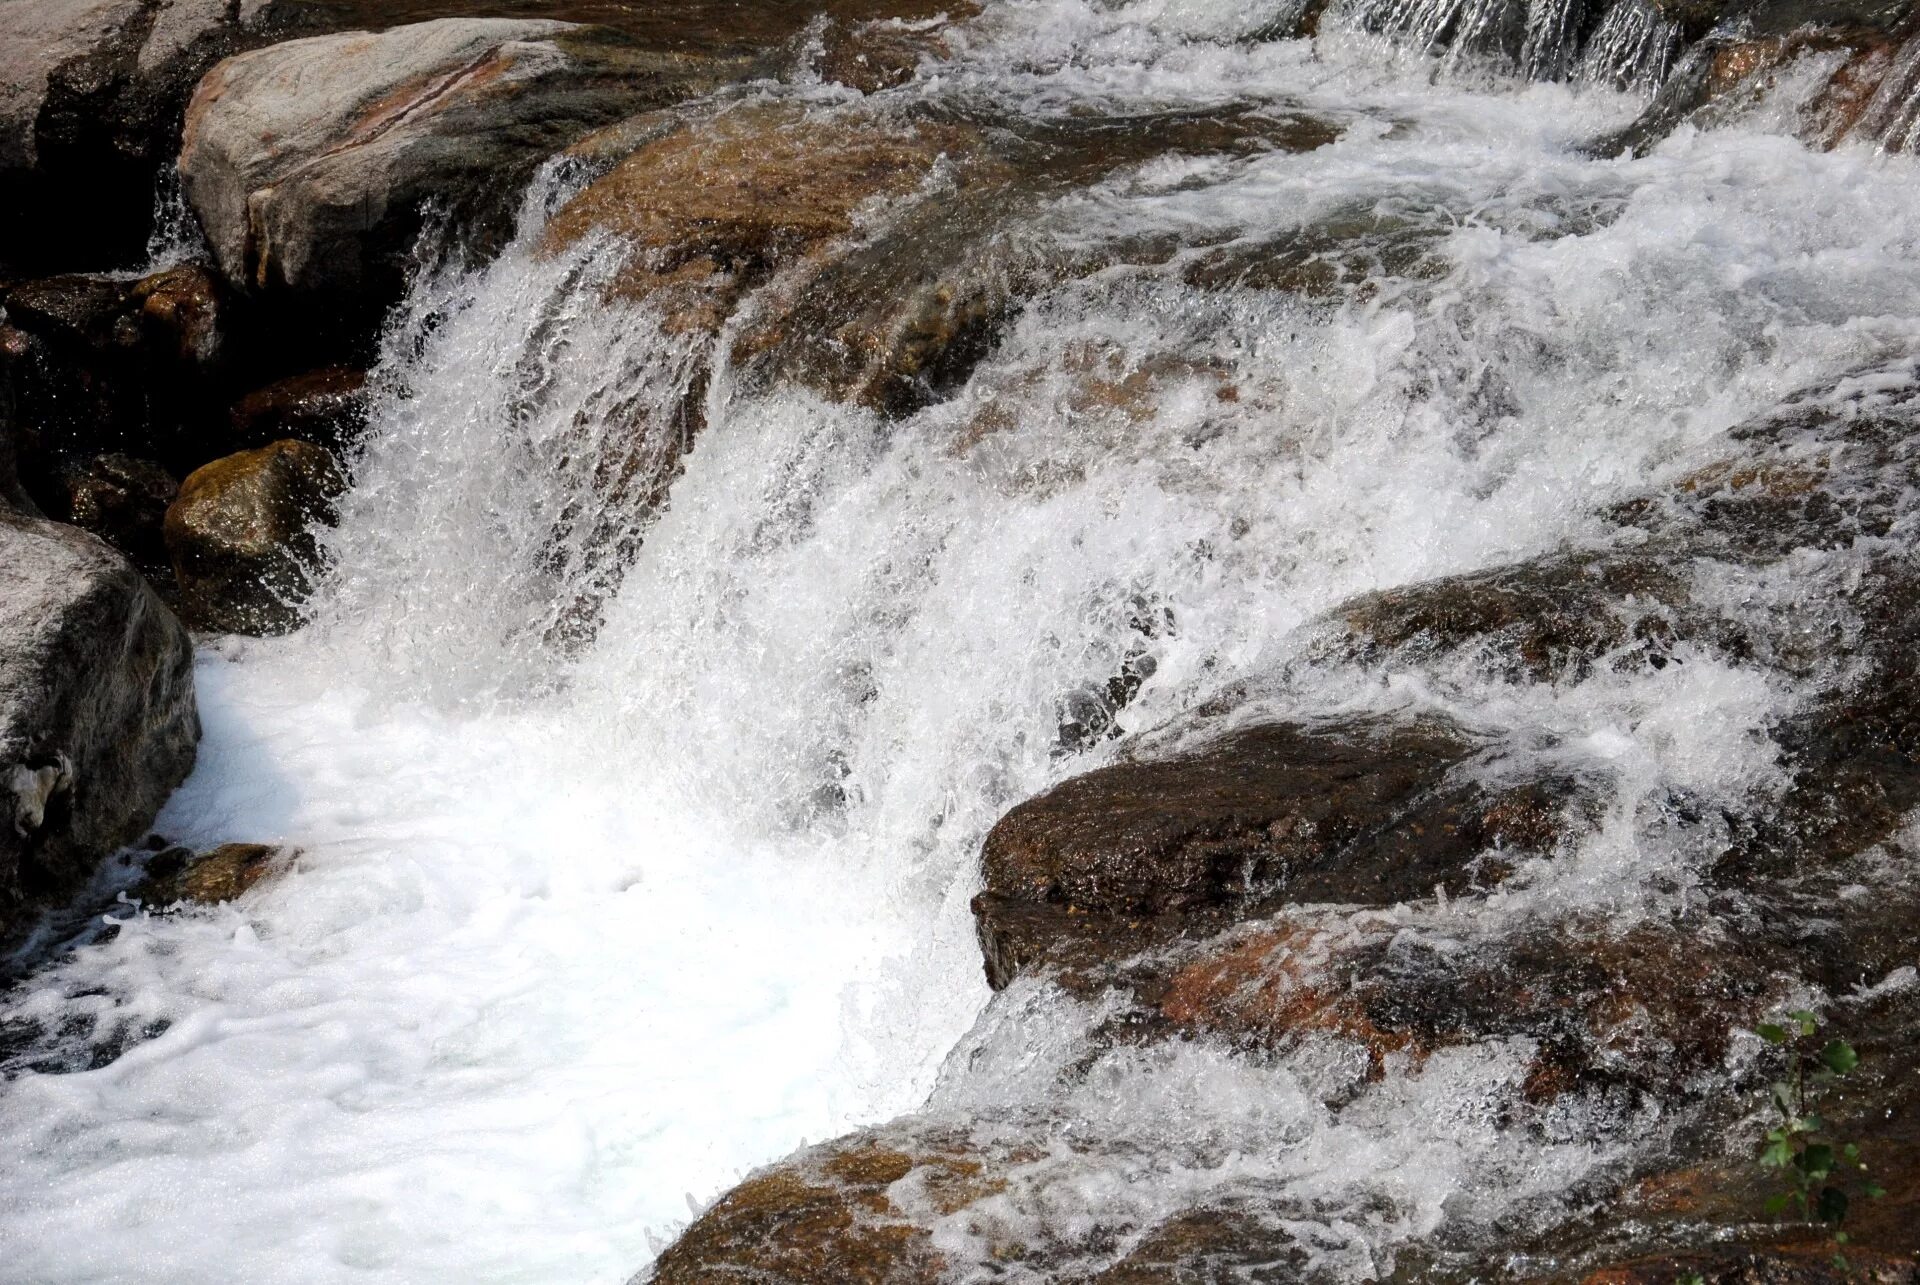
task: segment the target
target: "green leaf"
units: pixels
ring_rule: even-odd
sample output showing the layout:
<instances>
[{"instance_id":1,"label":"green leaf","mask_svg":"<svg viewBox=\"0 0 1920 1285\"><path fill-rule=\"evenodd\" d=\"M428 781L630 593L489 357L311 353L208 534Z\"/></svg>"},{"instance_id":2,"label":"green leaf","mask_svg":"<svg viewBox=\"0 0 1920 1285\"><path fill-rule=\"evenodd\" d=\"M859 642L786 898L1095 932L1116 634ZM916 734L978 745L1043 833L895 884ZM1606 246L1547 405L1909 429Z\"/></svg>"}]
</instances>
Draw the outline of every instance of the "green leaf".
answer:
<instances>
[{"instance_id":1,"label":"green leaf","mask_svg":"<svg viewBox=\"0 0 1920 1285\"><path fill-rule=\"evenodd\" d=\"M1874 1183L1868 1183L1865 1187L1865 1194L1872 1199L1878 1199L1884 1197L1886 1193L1885 1189Z\"/></svg>"},{"instance_id":2,"label":"green leaf","mask_svg":"<svg viewBox=\"0 0 1920 1285\"><path fill-rule=\"evenodd\" d=\"M1788 1039L1788 1033L1781 1025L1770 1024L1762 1024L1757 1027L1756 1033L1768 1043L1778 1045L1786 1043Z\"/></svg>"},{"instance_id":3,"label":"green leaf","mask_svg":"<svg viewBox=\"0 0 1920 1285\"><path fill-rule=\"evenodd\" d=\"M1843 1075L1853 1070L1858 1064L1858 1055L1851 1045L1844 1041L1836 1039L1828 1043L1821 1053L1821 1060L1826 1067L1838 1075Z\"/></svg>"},{"instance_id":4,"label":"green leaf","mask_svg":"<svg viewBox=\"0 0 1920 1285\"><path fill-rule=\"evenodd\" d=\"M1811 1035L1815 1033L1819 1024L1818 1018L1811 1011L1803 1010L1797 1010L1789 1013L1788 1017L1798 1024L1802 1035Z\"/></svg>"},{"instance_id":5,"label":"green leaf","mask_svg":"<svg viewBox=\"0 0 1920 1285\"><path fill-rule=\"evenodd\" d=\"M1764 1207L1767 1214L1771 1217L1776 1217L1787 1209L1792 1199L1792 1193L1783 1191L1770 1196L1766 1201Z\"/></svg>"},{"instance_id":6,"label":"green leaf","mask_svg":"<svg viewBox=\"0 0 1920 1285\"><path fill-rule=\"evenodd\" d=\"M1808 1144L1798 1159L1798 1164L1810 1179L1818 1180L1831 1173L1833 1165L1833 1148L1826 1144Z\"/></svg>"},{"instance_id":7,"label":"green leaf","mask_svg":"<svg viewBox=\"0 0 1920 1285\"><path fill-rule=\"evenodd\" d=\"M1805 1132L1819 1133L1825 1131L1825 1123L1823 1117L1816 1113L1810 1113L1799 1122Z\"/></svg>"},{"instance_id":8,"label":"green leaf","mask_svg":"<svg viewBox=\"0 0 1920 1285\"><path fill-rule=\"evenodd\" d=\"M1836 1243L1842 1245L1849 1244L1851 1239L1849 1234L1843 1230L1836 1230L1833 1234L1833 1238Z\"/></svg>"},{"instance_id":9,"label":"green leaf","mask_svg":"<svg viewBox=\"0 0 1920 1285\"><path fill-rule=\"evenodd\" d=\"M1857 1161L1859 1157L1859 1149L1856 1144L1846 1143L1842 1149L1842 1153L1845 1158L1850 1161Z\"/></svg>"},{"instance_id":10,"label":"green leaf","mask_svg":"<svg viewBox=\"0 0 1920 1285\"><path fill-rule=\"evenodd\" d=\"M1849 1201L1845 1192L1836 1186L1827 1186L1821 1190L1816 1207L1817 1215L1822 1222L1836 1227L1845 1219L1848 1209Z\"/></svg>"},{"instance_id":11,"label":"green leaf","mask_svg":"<svg viewBox=\"0 0 1920 1285\"><path fill-rule=\"evenodd\" d=\"M1783 1139L1770 1142L1761 1154L1759 1162L1764 1166L1778 1168L1788 1166L1794 1159L1793 1150L1790 1144Z\"/></svg>"}]
</instances>

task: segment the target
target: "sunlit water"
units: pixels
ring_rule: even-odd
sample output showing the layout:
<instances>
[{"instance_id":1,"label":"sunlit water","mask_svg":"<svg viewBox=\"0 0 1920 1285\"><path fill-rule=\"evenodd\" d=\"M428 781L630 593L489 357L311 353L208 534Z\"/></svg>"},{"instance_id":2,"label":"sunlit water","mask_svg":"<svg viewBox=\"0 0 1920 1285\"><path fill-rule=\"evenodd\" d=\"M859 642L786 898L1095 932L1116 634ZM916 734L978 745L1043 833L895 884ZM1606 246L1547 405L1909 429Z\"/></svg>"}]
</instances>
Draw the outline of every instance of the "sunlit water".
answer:
<instances>
[{"instance_id":1,"label":"sunlit water","mask_svg":"<svg viewBox=\"0 0 1920 1285\"><path fill-rule=\"evenodd\" d=\"M1643 100L1594 83L1634 78L1612 65L1568 85L1526 86L1331 30L1318 44L1229 42L1280 13L1168 1L1108 10L1061 1L991 11L928 90L1038 113L1275 102L1343 120L1341 140L1304 156L1155 159L1051 205L1031 233L1084 250L1167 232L1192 248L1270 238L1359 210L1399 221L1439 266L1336 301L1181 284L1186 261L1115 267L1035 299L957 396L894 424L787 389L748 398L721 369L708 394L708 427L623 579L596 552L642 531L639 515L576 521L618 424L680 395L696 355L636 308L601 302L611 246L545 259L533 250L548 193L531 197L522 239L491 267L424 277L393 326L373 434L330 550L338 568L307 631L287 640L203 648L201 764L156 826L176 842L279 841L301 855L237 905L155 918L128 904L118 936L35 976L0 1012L78 1043L158 1031L97 1070L16 1072L0 1095L0 1276L23 1281L620 1281L738 1175L801 1144L922 1106L993 1114L1032 1101L1127 1149L1031 1162L986 1215L1012 1228L1143 1225L1208 1193L1264 1191L1334 1275L1360 1280L1443 1223L1542 1208L1626 1143L1585 1121L1517 1151L1488 1107L1513 1091L1526 1051L1497 1044L1452 1052L1359 1094L1336 1060L1257 1065L1203 1045L1111 1053L1064 1100L1053 1086L1096 1012L1023 983L974 1028L987 998L967 908L981 836L1008 805L1123 748L1127 735L1073 759L1057 753L1062 712L1144 646L1158 664L1119 726L1134 737L1247 680L1278 709L1440 707L1492 733L1542 737L1621 780L1613 816L1575 857L1493 904L1404 908L1407 930L1472 937L1504 918L1595 907L1625 917L1686 890L1688 853L1648 843L1635 802L1660 786L1739 797L1776 786L1764 730L1797 699L1779 680L1717 660L1548 687L1505 685L1467 667L1379 682L1296 667L1301 626L1345 596L1604 537L1604 502L1690 468L1723 430L1794 389L1920 339L1920 171L1862 147L1809 152L1763 111L1710 134L1684 130L1644 160L1592 161L1577 145L1630 119ZM1084 398L1088 371L1151 371L1131 401ZM606 601L590 646L556 646L582 603ZM955 1263L985 1251L978 1222L939 1232ZM1763 611L1766 585L1728 590ZM1403 5L1401 36L1433 16Z\"/></svg>"}]
</instances>

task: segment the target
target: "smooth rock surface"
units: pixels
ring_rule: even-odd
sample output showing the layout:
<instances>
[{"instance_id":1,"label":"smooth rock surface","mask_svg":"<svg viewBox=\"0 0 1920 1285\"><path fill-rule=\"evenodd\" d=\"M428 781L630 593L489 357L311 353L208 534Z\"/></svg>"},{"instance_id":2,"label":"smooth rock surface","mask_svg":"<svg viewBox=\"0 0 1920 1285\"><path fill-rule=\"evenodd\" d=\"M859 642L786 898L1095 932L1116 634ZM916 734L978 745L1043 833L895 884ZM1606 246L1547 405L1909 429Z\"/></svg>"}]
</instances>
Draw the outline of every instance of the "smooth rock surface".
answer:
<instances>
[{"instance_id":1,"label":"smooth rock surface","mask_svg":"<svg viewBox=\"0 0 1920 1285\"><path fill-rule=\"evenodd\" d=\"M446 19L377 33L357 32L291 41L229 59L207 73L188 107L180 163L182 182L224 276L241 289L340 295L368 291L385 298L429 200L462 214L499 217L507 213L534 165L588 131L645 107L663 104L719 83L733 64L638 50L608 32L552 21Z\"/></svg>"}]
</instances>

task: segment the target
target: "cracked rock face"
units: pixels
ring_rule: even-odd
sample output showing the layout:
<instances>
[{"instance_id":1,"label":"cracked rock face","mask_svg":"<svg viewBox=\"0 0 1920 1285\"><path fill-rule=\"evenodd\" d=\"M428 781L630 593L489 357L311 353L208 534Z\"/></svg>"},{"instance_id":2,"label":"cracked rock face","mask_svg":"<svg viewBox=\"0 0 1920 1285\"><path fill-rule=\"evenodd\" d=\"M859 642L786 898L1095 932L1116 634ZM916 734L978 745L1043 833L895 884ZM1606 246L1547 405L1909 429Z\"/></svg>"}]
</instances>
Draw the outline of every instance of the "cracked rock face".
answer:
<instances>
[{"instance_id":1,"label":"cracked rock face","mask_svg":"<svg viewBox=\"0 0 1920 1285\"><path fill-rule=\"evenodd\" d=\"M131 566L101 541L81 531L0 508L0 790L0 942L18 934L34 907L69 896L88 878L100 857L138 837L193 763L199 731L192 676L192 649L186 631Z\"/></svg>"}]
</instances>

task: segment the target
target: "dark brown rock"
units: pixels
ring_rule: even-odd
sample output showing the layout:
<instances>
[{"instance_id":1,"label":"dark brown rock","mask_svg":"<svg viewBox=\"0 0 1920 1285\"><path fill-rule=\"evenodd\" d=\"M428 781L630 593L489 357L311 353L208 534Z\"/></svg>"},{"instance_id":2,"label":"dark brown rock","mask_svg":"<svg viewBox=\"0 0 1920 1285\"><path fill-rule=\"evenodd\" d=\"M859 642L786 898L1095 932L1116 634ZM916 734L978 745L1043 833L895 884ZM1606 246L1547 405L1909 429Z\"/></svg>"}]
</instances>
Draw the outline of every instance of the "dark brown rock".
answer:
<instances>
[{"instance_id":1,"label":"dark brown rock","mask_svg":"<svg viewBox=\"0 0 1920 1285\"><path fill-rule=\"evenodd\" d=\"M166 516L164 533L179 585L183 615L197 629L259 634L286 632L299 624L298 605L308 591L319 554L311 529L332 519L333 503L346 484L330 453L318 446L289 439L213 462L187 477Z\"/></svg>"},{"instance_id":2,"label":"dark brown rock","mask_svg":"<svg viewBox=\"0 0 1920 1285\"><path fill-rule=\"evenodd\" d=\"M250 392L237 402L230 413L234 447L251 448L291 437L341 451L354 444L364 426L367 410L365 373L348 367L328 367L289 377Z\"/></svg>"},{"instance_id":3,"label":"dark brown rock","mask_svg":"<svg viewBox=\"0 0 1920 1285\"><path fill-rule=\"evenodd\" d=\"M1551 555L1515 565L1378 592L1348 601L1330 614L1344 628L1334 645L1319 655L1367 663L1425 664L1472 650L1504 677L1539 681L1578 680L1601 658L1617 652L1620 664L1664 666L1675 633L1674 612L1688 603L1684 576L1658 553L1638 551L1621 553L1572 553Z\"/></svg>"},{"instance_id":4,"label":"dark brown rock","mask_svg":"<svg viewBox=\"0 0 1920 1285\"><path fill-rule=\"evenodd\" d=\"M221 359L224 342L223 314L225 290L216 276L205 266L194 264L168 269L136 282L127 295L131 303L138 308L141 322L148 334L148 342L181 366L211 368Z\"/></svg>"},{"instance_id":5,"label":"dark brown rock","mask_svg":"<svg viewBox=\"0 0 1920 1285\"><path fill-rule=\"evenodd\" d=\"M48 516L96 534L128 557L150 579L170 585L171 579L162 530L166 510L178 493L178 482L159 465L119 453L108 453L85 460L68 461L56 474L59 488L47 508Z\"/></svg>"},{"instance_id":6,"label":"dark brown rock","mask_svg":"<svg viewBox=\"0 0 1920 1285\"><path fill-rule=\"evenodd\" d=\"M1525 856L1553 852L1568 828L1583 824L1580 800L1590 786L1565 777L1511 779L1472 771L1470 763L1486 751L1460 729L1439 723L1362 719L1320 724L1264 724L1232 732L1199 750L1175 757L1123 763L1078 776L1013 809L989 832L982 858L986 889L974 904L991 983L1001 987L1018 971L1041 964L1080 967L1107 947L1137 951L1146 942L1282 903L1332 902L1377 905L1497 883Z\"/></svg>"},{"instance_id":7,"label":"dark brown rock","mask_svg":"<svg viewBox=\"0 0 1920 1285\"><path fill-rule=\"evenodd\" d=\"M1009 812L988 836L981 860L988 890L1031 902L1062 904L1084 910L1137 915L1176 912L1253 899L1266 889L1296 889L1305 900L1375 900L1359 892L1363 880L1380 877L1380 871L1358 872L1339 860L1341 852L1391 826L1402 810L1472 755L1475 747L1458 728L1379 721L1340 725L1266 725L1229 734L1198 752L1150 762L1118 764L1075 777Z\"/></svg>"},{"instance_id":8,"label":"dark brown rock","mask_svg":"<svg viewBox=\"0 0 1920 1285\"><path fill-rule=\"evenodd\" d=\"M134 281L94 276L67 276L20 282L0 288L8 335L0 345L0 382L6 386L19 436L19 471L27 492L48 512L64 512L68 478L102 454L152 460L171 473L185 472L221 450L223 434L206 430L217 423L233 358L229 301L215 279L203 268L183 266Z\"/></svg>"},{"instance_id":9,"label":"dark brown rock","mask_svg":"<svg viewBox=\"0 0 1920 1285\"><path fill-rule=\"evenodd\" d=\"M1160 1014L1182 1029L1220 1032L1269 1044L1313 1032L1337 1034L1361 1043L1378 1066L1395 1053L1421 1058L1439 1048L1507 1036L1528 1036L1540 1047L1528 1092L1545 1101L1598 1079L1647 1091L1664 1091L1723 1060L1734 1031L1750 1027L1787 998L1781 980L1793 953L1778 941L1670 924L1614 932L1601 925L1565 924L1466 953L1428 949L1380 935L1369 941L1334 941L1303 925L1283 920L1223 938L1175 974L1160 1003Z\"/></svg>"}]
</instances>

